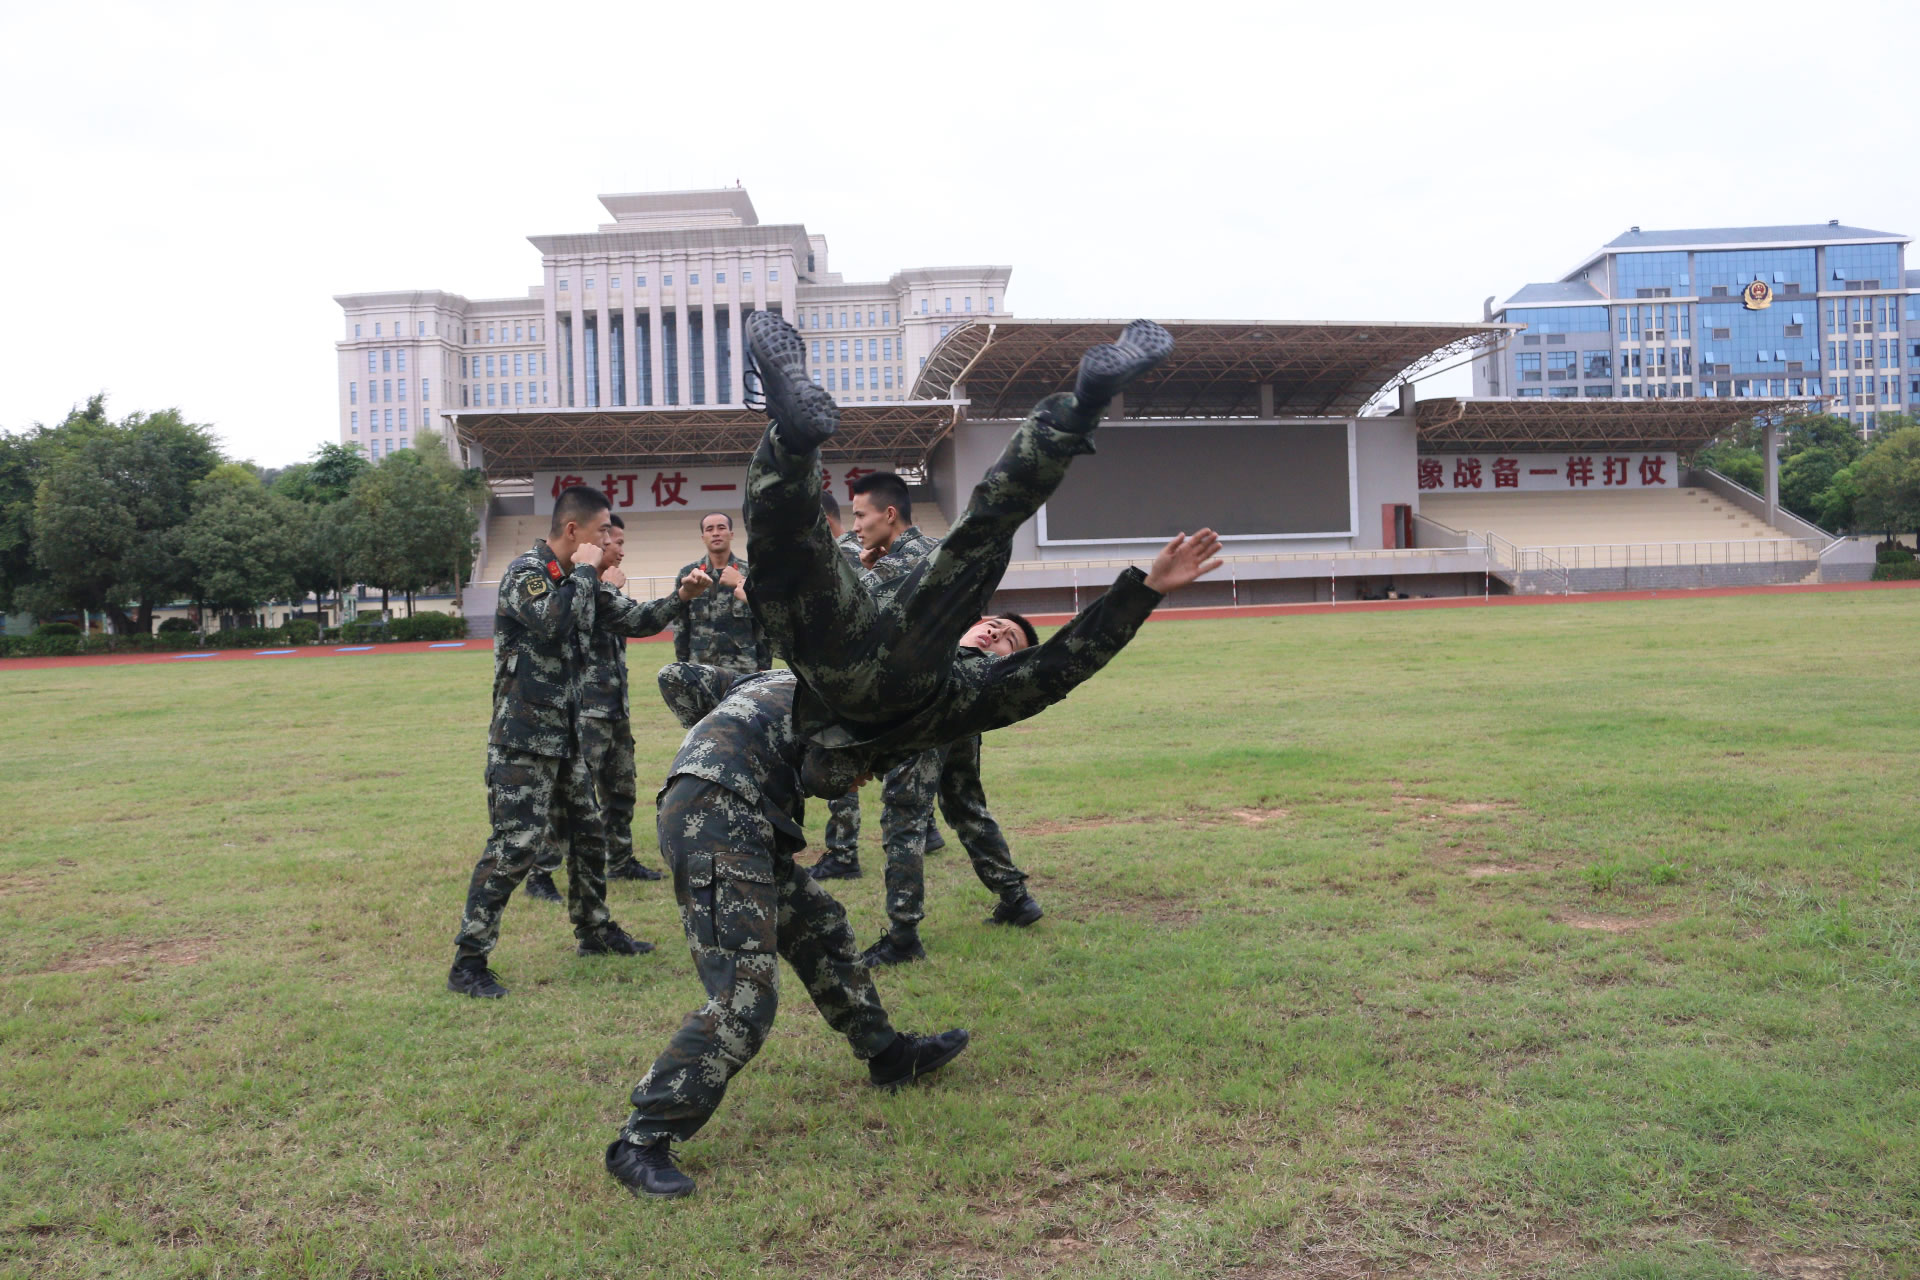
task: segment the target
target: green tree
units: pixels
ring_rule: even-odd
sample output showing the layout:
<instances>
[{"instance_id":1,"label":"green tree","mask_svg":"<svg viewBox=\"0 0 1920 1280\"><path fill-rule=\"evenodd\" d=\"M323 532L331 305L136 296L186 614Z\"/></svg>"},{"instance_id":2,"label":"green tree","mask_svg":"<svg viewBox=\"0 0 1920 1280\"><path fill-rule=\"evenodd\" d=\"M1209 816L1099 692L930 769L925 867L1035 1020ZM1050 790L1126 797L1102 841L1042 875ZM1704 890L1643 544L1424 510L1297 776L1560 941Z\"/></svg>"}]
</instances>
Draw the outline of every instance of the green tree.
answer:
<instances>
[{"instance_id":1,"label":"green tree","mask_svg":"<svg viewBox=\"0 0 1920 1280\"><path fill-rule=\"evenodd\" d=\"M182 533L182 551L192 570L195 594L202 602L224 610L254 612L271 599L292 598L296 587L296 566L304 547L309 514L299 503L264 489L255 473L231 463L216 469L196 487L194 510Z\"/></svg>"},{"instance_id":2,"label":"green tree","mask_svg":"<svg viewBox=\"0 0 1920 1280\"><path fill-rule=\"evenodd\" d=\"M1824 528L1837 533L1851 534L1859 527L1855 512L1860 490L1850 466L1835 472L1827 486L1816 495L1814 520Z\"/></svg>"},{"instance_id":3,"label":"green tree","mask_svg":"<svg viewBox=\"0 0 1920 1280\"><path fill-rule=\"evenodd\" d=\"M60 603L45 590L47 576L33 556L33 525L36 493L57 451L73 449L112 427L106 416L104 395L95 395L83 406L76 406L60 424L50 427L40 423L18 434L0 435L0 611L30 604L33 596L57 607Z\"/></svg>"},{"instance_id":4,"label":"green tree","mask_svg":"<svg viewBox=\"0 0 1920 1280\"><path fill-rule=\"evenodd\" d=\"M349 500L351 508L351 571L353 578L382 590L382 609L390 609L392 592L414 593L436 583L453 582L456 587L471 565L485 485L451 463L437 433L421 432L417 447L392 453L354 480Z\"/></svg>"},{"instance_id":5,"label":"green tree","mask_svg":"<svg viewBox=\"0 0 1920 1280\"><path fill-rule=\"evenodd\" d=\"M47 441L50 460L35 493L32 533L34 561L45 577L32 591L39 610L63 606L107 611L120 631L150 632L153 609L190 592L194 578L182 550L182 531L192 513L194 487L222 462L217 446L206 427L186 422L175 409L151 415L135 413L116 426L73 415ZM129 619L127 605L135 605L138 616Z\"/></svg>"},{"instance_id":6,"label":"green tree","mask_svg":"<svg viewBox=\"0 0 1920 1280\"><path fill-rule=\"evenodd\" d=\"M1853 508L1860 528L1891 534L1910 531L1920 532L1920 426L1904 426L1889 433L1877 434L1871 447L1849 468L1851 481L1858 489Z\"/></svg>"}]
</instances>

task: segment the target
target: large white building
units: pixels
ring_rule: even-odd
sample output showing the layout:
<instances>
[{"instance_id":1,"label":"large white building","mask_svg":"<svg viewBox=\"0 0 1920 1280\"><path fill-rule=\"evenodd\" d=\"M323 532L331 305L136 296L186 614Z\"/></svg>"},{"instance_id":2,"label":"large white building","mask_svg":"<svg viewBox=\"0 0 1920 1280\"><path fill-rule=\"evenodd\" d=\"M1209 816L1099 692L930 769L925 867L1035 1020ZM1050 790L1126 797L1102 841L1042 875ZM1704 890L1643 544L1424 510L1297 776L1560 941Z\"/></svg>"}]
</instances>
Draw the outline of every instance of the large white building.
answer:
<instances>
[{"instance_id":1,"label":"large white building","mask_svg":"<svg viewBox=\"0 0 1920 1280\"><path fill-rule=\"evenodd\" d=\"M529 236L540 255L540 279L523 297L474 299L436 289L338 294L346 326L338 350L339 438L377 457L409 446L414 432L448 412L740 405L744 396L739 336L745 313L767 308L790 319L806 336L813 376L845 403L902 400L931 350L957 323L1005 312L1009 266L915 268L898 271L885 281L848 282L829 268L827 239L798 223L761 224L746 190L732 189L601 196L613 220L588 233Z\"/></svg>"}]
</instances>

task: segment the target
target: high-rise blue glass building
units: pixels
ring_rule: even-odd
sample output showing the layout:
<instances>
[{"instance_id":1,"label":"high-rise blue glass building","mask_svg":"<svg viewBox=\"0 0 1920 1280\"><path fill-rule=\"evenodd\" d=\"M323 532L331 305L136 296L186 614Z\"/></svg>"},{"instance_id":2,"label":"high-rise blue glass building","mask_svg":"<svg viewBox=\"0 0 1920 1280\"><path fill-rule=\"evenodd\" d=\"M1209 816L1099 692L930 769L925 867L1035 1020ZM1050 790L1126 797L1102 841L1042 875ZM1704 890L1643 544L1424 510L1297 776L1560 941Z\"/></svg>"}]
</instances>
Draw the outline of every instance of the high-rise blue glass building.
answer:
<instances>
[{"instance_id":1,"label":"high-rise blue glass building","mask_svg":"<svg viewBox=\"0 0 1920 1280\"><path fill-rule=\"evenodd\" d=\"M1474 362L1475 393L1482 396L1564 398L1803 397L1871 432L1882 412L1913 412L1920 399L1920 270L1908 275L1903 257L1910 236L1832 224L1650 231L1635 227L1588 256L1557 282L1527 284L1497 307L1489 297L1486 317L1527 327Z\"/></svg>"}]
</instances>

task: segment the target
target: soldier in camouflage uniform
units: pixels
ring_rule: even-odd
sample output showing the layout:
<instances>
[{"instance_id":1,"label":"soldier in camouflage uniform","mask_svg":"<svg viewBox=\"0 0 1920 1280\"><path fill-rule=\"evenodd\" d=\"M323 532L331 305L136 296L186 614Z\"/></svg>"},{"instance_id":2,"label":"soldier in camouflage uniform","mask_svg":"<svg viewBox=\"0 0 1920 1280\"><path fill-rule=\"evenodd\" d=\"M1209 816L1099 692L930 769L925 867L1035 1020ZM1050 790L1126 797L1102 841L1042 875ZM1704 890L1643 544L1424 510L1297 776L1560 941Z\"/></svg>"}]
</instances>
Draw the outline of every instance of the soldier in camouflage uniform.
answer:
<instances>
[{"instance_id":1,"label":"soldier in camouflage uniform","mask_svg":"<svg viewBox=\"0 0 1920 1280\"><path fill-rule=\"evenodd\" d=\"M672 625L682 604L710 585L704 571L687 574L674 595L644 604L638 611L598 609L589 642L590 659L581 679L581 733L583 750L596 783L605 818L607 851L607 880L659 880L662 874L635 859L631 827L637 797L634 746L630 723L626 652L627 638L654 635ZM556 830L526 881L523 891L540 900L561 901L551 875L560 868L567 832ZM618 592L623 588L624 522L613 514L599 573L602 587Z\"/></svg>"},{"instance_id":2,"label":"soldier in camouflage uniform","mask_svg":"<svg viewBox=\"0 0 1920 1280\"><path fill-rule=\"evenodd\" d=\"M792 963L829 1025L846 1037L878 1086L899 1085L936 1069L964 1049L968 1033L954 1030L935 1037L894 1036L859 958L842 908L791 857L804 846L802 793L831 798L864 781L877 761L903 762L941 743L959 741L1034 715L1092 676L1127 644L1161 598L1217 566L1218 539L1206 530L1169 541L1147 574L1129 567L1108 591L1042 645L1023 645L1013 624L986 618L964 632L943 703L896 727L883 743L826 748L804 736L794 714L801 684L791 670L740 678L708 668L673 663L659 675L663 696L682 723L692 723L659 801L658 827L694 959L710 999L683 1026L632 1093L633 1112L605 1158L610 1173L636 1193L666 1196L691 1193L693 1182L675 1167L670 1144L694 1135L718 1106L728 1082L760 1049L771 1026L777 995L777 953Z\"/></svg>"},{"instance_id":3,"label":"soldier in camouflage uniform","mask_svg":"<svg viewBox=\"0 0 1920 1280\"><path fill-rule=\"evenodd\" d=\"M797 762L802 751L790 715L794 677L784 670L750 677L678 662L659 674L663 697L689 730L659 798L657 826L695 966L709 999L683 1025L631 1093L631 1115L605 1156L609 1171L637 1194L680 1197L693 1191L693 1181L674 1167L670 1144L697 1134L721 1103L730 1080L757 1053L771 1030L778 998L778 956L787 958L830 1027L845 1037L876 1085L893 1088L935 1071L963 1050L969 1037L963 1029L925 1038L895 1032L859 959L843 908L792 859L805 844Z\"/></svg>"},{"instance_id":4,"label":"soldier in camouflage uniform","mask_svg":"<svg viewBox=\"0 0 1920 1280\"><path fill-rule=\"evenodd\" d=\"M1093 347L1083 357L1075 392L1049 395L1036 406L973 492L967 508L937 550L907 570L887 602L876 601L835 547L821 514L819 446L838 428L838 406L806 377L804 344L781 318L763 310L748 318L749 349L772 423L750 463L745 509L752 566L748 595L771 641L801 679L795 713L802 732L821 747L888 746L919 735L908 725L927 716L940 717L968 660L953 648L983 614L1009 560L1013 536L1056 489L1074 455L1092 451L1091 435L1114 394L1171 353L1172 339L1160 326L1141 320L1127 326L1117 343ZM964 734L921 743L935 748Z\"/></svg>"},{"instance_id":5,"label":"soldier in camouflage uniform","mask_svg":"<svg viewBox=\"0 0 1920 1280\"><path fill-rule=\"evenodd\" d=\"M647 609L601 584L596 572L610 515L605 494L580 486L562 492L556 506L550 536L513 561L501 578L496 617L494 701L486 773L492 834L472 874L447 986L457 993L486 998L508 994L488 966L504 907L556 830L566 832L569 869L568 906L581 955L642 954L652 946L629 938L612 920L605 905L606 831L590 762L583 748L580 681L591 659L589 648L597 614L604 613L610 626L634 626Z\"/></svg>"},{"instance_id":6,"label":"soldier in camouflage uniform","mask_svg":"<svg viewBox=\"0 0 1920 1280\"><path fill-rule=\"evenodd\" d=\"M703 517L701 530L709 555L680 569L674 588L681 596L674 642L676 661L699 663L746 675L770 669L773 656L765 635L746 600L743 586L748 564L732 554L733 527L731 517L720 511ZM713 581L707 589L689 596L684 591L689 575L698 569Z\"/></svg>"}]
</instances>

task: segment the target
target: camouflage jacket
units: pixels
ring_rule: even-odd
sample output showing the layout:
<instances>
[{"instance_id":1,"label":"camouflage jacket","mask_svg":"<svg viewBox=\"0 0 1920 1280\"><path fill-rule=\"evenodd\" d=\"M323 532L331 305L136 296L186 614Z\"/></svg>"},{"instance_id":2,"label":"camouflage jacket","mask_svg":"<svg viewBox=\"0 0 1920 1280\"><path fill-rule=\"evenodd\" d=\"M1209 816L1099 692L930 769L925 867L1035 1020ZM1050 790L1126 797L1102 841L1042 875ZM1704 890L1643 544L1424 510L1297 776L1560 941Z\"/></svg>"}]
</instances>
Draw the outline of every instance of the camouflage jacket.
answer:
<instances>
[{"instance_id":1,"label":"camouflage jacket","mask_svg":"<svg viewBox=\"0 0 1920 1280\"><path fill-rule=\"evenodd\" d=\"M721 585L717 575L707 591L690 602L676 599L675 659L745 673L767 670L772 664L771 650L762 628L747 603L738 599L730 588ZM675 577L675 592L693 568L711 569L705 557L683 567ZM728 563L745 574L749 565L731 554Z\"/></svg>"},{"instance_id":2,"label":"camouflage jacket","mask_svg":"<svg viewBox=\"0 0 1920 1280\"><path fill-rule=\"evenodd\" d=\"M851 530L846 530L835 541L857 573L864 572L861 562L862 547L856 534Z\"/></svg>"},{"instance_id":3,"label":"camouflage jacket","mask_svg":"<svg viewBox=\"0 0 1920 1280\"><path fill-rule=\"evenodd\" d=\"M939 545L939 540L927 536L915 526L910 526L895 537L887 552L861 573L861 582L882 604L891 599L907 572L933 552Z\"/></svg>"},{"instance_id":4,"label":"camouflage jacket","mask_svg":"<svg viewBox=\"0 0 1920 1280\"><path fill-rule=\"evenodd\" d=\"M691 773L719 783L766 808L769 795L785 803L784 791L764 781L778 764L799 774L790 814L799 815L799 793L832 799L847 793L862 774L881 773L922 751L1021 721L1060 701L1109 662L1132 638L1163 596L1146 585L1143 571L1128 567L1110 588L1045 642L1005 658L965 646L956 650L949 686L937 702L918 715L874 738L859 739L836 724L806 740L793 721L796 678L785 670L747 679L680 663L662 670L659 681L669 706L690 730L670 773Z\"/></svg>"},{"instance_id":5,"label":"camouflage jacket","mask_svg":"<svg viewBox=\"0 0 1920 1280\"><path fill-rule=\"evenodd\" d=\"M630 713L625 649L628 637L644 637L657 634L673 624L679 599L672 595L648 602L638 602L601 581L596 587L593 622L588 643L589 655L581 677L581 715L598 719L626 719Z\"/></svg>"},{"instance_id":6,"label":"camouflage jacket","mask_svg":"<svg viewBox=\"0 0 1920 1280\"><path fill-rule=\"evenodd\" d=\"M660 690L669 707L689 730L668 771L666 785L682 774L695 776L717 784L759 808L774 829L776 846L793 853L805 847L804 804L797 775L805 747L795 730L792 711L797 680L789 670L779 670L745 676L700 664L676 663L663 668L659 675Z\"/></svg>"},{"instance_id":7,"label":"camouflage jacket","mask_svg":"<svg viewBox=\"0 0 1920 1280\"><path fill-rule=\"evenodd\" d=\"M580 680L588 661L589 638L593 629L597 579L593 569L581 564L565 572L545 540L539 540L529 552L515 558L501 577L495 618L493 710L488 743L529 754L565 758L576 752L576 723L581 703Z\"/></svg>"}]
</instances>

